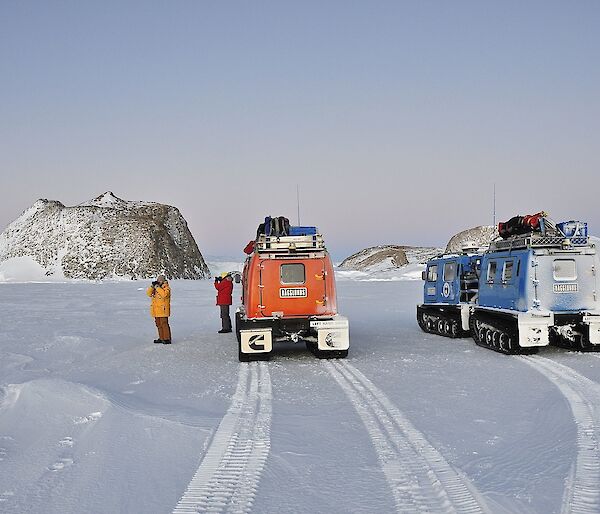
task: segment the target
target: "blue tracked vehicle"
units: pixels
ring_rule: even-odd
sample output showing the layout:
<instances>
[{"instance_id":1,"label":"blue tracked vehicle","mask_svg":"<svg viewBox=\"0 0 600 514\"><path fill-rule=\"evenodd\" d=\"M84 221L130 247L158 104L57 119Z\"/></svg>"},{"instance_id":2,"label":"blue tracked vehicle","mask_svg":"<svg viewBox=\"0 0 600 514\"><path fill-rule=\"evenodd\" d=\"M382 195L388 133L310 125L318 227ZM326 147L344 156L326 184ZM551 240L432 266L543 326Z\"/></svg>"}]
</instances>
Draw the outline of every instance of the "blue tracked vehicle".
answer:
<instances>
[{"instance_id":1,"label":"blue tracked vehicle","mask_svg":"<svg viewBox=\"0 0 600 514\"><path fill-rule=\"evenodd\" d=\"M536 353L539 348L550 344L582 351L600 351L600 261L594 245L588 240L586 223L568 222L555 225L547 218L541 218L539 231L509 236L505 239L492 242L488 250L478 254L466 251L462 254L443 255L430 260L423 274L424 286L424 302L417 307L417 319L420 327L427 332L449 337L462 337L470 335L478 345L509 354Z\"/></svg>"}]
</instances>

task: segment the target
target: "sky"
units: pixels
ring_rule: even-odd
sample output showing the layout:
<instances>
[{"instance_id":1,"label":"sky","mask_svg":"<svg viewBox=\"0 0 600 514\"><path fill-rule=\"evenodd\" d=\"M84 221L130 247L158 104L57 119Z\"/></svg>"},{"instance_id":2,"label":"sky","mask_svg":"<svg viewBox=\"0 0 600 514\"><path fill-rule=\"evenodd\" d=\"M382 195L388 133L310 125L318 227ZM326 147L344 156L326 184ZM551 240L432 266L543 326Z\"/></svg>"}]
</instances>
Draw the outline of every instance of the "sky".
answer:
<instances>
[{"instance_id":1,"label":"sky","mask_svg":"<svg viewBox=\"0 0 600 514\"><path fill-rule=\"evenodd\" d=\"M578 219L588 221L591 233L600 235L600 2L510 1L193 1L54 1L0 0L0 172L4 193L0 208L0 231L40 197L75 205L110 190L123 199L157 201L179 207L204 255L238 256L265 215L284 215L297 223L297 188L300 194L300 223L319 226L333 255L342 258L364 247L380 244L443 245L459 230L493 222L493 190L496 186L496 221L545 209L555 220Z\"/></svg>"}]
</instances>

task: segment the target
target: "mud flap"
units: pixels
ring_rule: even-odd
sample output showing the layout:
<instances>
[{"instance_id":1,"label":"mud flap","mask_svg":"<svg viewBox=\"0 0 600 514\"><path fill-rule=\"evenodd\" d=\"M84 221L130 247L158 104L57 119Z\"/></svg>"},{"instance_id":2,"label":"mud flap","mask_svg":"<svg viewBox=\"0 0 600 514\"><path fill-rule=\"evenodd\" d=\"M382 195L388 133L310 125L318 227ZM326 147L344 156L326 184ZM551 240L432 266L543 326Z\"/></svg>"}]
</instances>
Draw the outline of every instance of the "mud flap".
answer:
<instances>
[{"instance_id":1,"label":"mud flap","mask_svg":"<svg viewBox=\"0 0 600 514\"><path fill-rule=\"evenodd\" d=\"M468 332L470 329L470 324L471 306L469 305L460 305L461 321L461 326L463 331Z\"/></svg>"},{"instance_id":2,"label":"mud flap","mask_svg":"<svg viewBox=\"0 0 600 514\"><path fill-rule=\"evenodd\" d=\"M247 354L268 353L272 351L272 334L271 329L254 329L250 330L240 330L240 353Z\"/></svg>"},{"instance_id":3,"label":"mud flap","mask_svg":"<svg viewBox=\"0 0 600 514\"><path fill-rule=\"evenodd\" d=\"M336 316L333 320L311 321L310 327L317 330L318 337L317 346L318 350L329 351L333 351L348 350L349 346L349 328L348 319L342 316Z\"/></svg>"},{"instance_id":4,"label":"mud flap","mask_svg":"<svg viewBox=\"0 0 600 514\"><path fill-rule=\"evenodd\" d=\"M596 345L600 345L600 315L588 315L583 318L584 323L588 324L589 328L589 343Z\"/></svg>"},{"instance_id":5,"label":"mud flap","mask_svg":"<svg viewBox=\"0 0 600 514\"><path fill-rule=\"evenodd\" d=\"M524 348L531 347L549 346L549 329L554 323L554 317L551 313L545 314L518 313L518 323L519 345Z\"/></svg>"}]
</instances>

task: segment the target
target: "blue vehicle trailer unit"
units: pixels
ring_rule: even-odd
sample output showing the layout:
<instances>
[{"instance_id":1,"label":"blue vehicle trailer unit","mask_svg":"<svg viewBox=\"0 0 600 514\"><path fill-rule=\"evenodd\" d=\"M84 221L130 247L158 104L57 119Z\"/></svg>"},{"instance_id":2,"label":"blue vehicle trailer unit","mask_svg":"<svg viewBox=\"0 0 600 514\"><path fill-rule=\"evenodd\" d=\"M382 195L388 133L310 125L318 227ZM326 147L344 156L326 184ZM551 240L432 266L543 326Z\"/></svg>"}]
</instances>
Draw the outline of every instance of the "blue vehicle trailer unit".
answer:
<instances>
[{"instance_id":1,"label":"blue vehicle trailer unit","mask_svg":"<svg viewBox=\"0 0 600 514\"><path fill-rule=\"evenodd\" d=\"M545 217L541 231L510 236L503 240L494 241L486 251L477 254L445 255L430 260L424 273L424 302L417 307L417 321L424 331L450 337L472 336L478 345L508 354L535 353L539 348L550 344L583 351L600 351L600 261L595 247L587 238L587 224L573 221L556 225Z\"/></svg>"},{"instance_id":2,"label":"blue vehicle trailer unit","mask_svg":"<svg viewBox=\"0 0 600 514\"><path fill-rule=\"evenodd\" d=\"M463 337L469 333L469 310L478 289L478 272L481 256L466 253L462 255L446 255L430 260L427 265L427 269L423 273L424 285L424 303L417 308L418 313L417 318L419 324L424 331L452 337Z\"/></svg>"}]
</instances>

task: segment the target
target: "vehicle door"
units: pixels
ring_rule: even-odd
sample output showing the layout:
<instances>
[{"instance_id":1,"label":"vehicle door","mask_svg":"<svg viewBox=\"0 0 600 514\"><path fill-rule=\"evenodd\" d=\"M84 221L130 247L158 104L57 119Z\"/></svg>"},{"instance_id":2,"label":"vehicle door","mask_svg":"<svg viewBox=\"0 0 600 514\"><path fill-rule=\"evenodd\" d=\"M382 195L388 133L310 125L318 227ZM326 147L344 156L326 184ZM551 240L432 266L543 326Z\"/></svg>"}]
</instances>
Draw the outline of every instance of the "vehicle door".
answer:
<instances>
[{"instance_id":1,"label":"vehicle door","mask_svg":"<svg viewBox=\"0 0 600 514\"><path fill-rule=\"evenodd\" d=\"M262 264L260 285L262 310L263 316L299 317L323 314L327 309L327 284L324 258L309 258L305 259L281 259L265 260Z\"/></svg>"}]
</instances>

